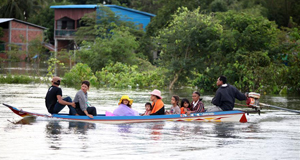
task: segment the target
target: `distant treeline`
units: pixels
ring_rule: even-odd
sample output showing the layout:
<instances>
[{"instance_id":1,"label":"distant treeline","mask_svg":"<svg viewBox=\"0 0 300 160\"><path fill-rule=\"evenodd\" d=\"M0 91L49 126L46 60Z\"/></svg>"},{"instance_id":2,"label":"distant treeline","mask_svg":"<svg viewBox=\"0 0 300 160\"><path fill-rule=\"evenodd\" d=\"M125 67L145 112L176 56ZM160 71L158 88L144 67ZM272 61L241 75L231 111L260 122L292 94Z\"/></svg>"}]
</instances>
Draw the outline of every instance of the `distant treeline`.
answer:
<instances>
[{"instance_id":1,"label":"distant treeline","mask_svg":"<svg viewBox=\"0 0 300 160\"><path fill-rule=\"evenodd\" d=\"M124 22L105 7L101 7L108 15L100 22L111 22L100 24L94 22L89 15L81 19L86 25L77 31L76 44L81 48L76 54L76 62L82 62L65 75L65 84L70 85L76 85L75 81L82 77L88 78L98 87L110 86L115 87L137 86L142 87L176 88L183 86L196 86L202 91L211 91L216 89L215 84L217 77L221 75L227 76L229 82L244 91L251 91L273 93L300 93L300 44L300 32L299 28L300 20L300 2L295 0L159 0L105 0L105 4L116 4L156 14L148 26L145 32L137 30L131 23ZM49 42L53 42L54 10L49 8L51 5L64 4L102 4L104 0L46 0L42 1L34 0L7 0L0 3L0 17L12 17L28 21L49 28L46 38ZM87 71L79 68L88 68L90 76L85 75ZM153 59L153 52L158 54L158 59ZM14 10L17 4L20 10ZM6 10L9 6L12 10Z\"/></svg>"}]
</instances>

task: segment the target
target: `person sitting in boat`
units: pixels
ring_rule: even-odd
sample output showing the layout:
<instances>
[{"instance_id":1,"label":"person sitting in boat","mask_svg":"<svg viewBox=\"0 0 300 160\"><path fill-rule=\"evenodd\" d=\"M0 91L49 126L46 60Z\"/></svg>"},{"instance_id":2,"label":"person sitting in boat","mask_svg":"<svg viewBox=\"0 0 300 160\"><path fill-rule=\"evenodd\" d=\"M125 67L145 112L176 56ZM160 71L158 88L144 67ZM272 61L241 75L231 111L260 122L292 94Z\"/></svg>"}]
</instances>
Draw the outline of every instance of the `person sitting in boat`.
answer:
<instances>
[{"instance_id":1,"label":"person sitting in boat","mask_svg":"<svg viewBox=\"0 0 300 160\"><path fill-rule=\"evenodd\" d=\"M236 98L241 101L242 100L246 100L247 98L247 93L244 94L239 91L238 89L231 85L227 84L227 78L223 75L219 77L216 84L219 87L214 98L213 98L211 103L215 105L217 105L216 106L207 110L207 112L226 111L228 111L233 110L235 102L235 98Z\"/></svg>"},{"instance_id":2,"label":"person sitting in boat","mask_svg":"<svg viewBox=\"0 0 300 160\"><path fill-rule=\"evenodd\" d=\"M166 114L180 114L181 110L180 112L179 102L180 100L179 96L176 95L172 96L171 101L172 107L171 105L170 112L166 112Z\"/></svg>"},{"instance_id":3,"label":"person sitting in boat","mask_svg":"<svg viewBox=\"0 0 300 160\"><path fill-rule=\"evenodd\" d=\"M144 116L150 115L153 109L153 108L151 104L152 103L147 102L145 105L145 110L146 110L144 114L141 115Z\"/></svg>"},{"instance_id":4,"label":"person sitting in boat","mask_svg":"<svg viewBox=\"0 0 300 160\"><path fill-rule=\"evenodd\" d=\"M119 107L113 111L113 115L116 116L139 116L139 113L131 108L133 101L134 100L130 99L128 95L123 95L119 101L118 106L119 104Z\"/></svg>"},{"instance_id":5,"label":"person sitting in boat","mask_svg":"<svg viewBox=\"0 0 300 160\"><path fill-rule=\"evenodd\" d=\"M180 114L189 114L189 113L191 106L191 105L188 99L182 99L181 104L181 105L180 112L181 110Z\"/></svg>"},{"instance_id":6,"label":"person sitting in boat","mask_svg":"<svg viewBox=\"0 0 300 160\"><path fill-rule=\"evenodd\" d=\"M88 81L83 81L81 84L81 89L77 92L75 96L74 101L76 105L76 110L79 115L85 115L91 118L95 118L92 116L96 116L97 114L96 108L90 105L90 103L88 101L88 97L87 92L90 86L90 82Z\"/></svg>"},{"instance_id":7,"label":"person sitting in boat","mask_svg":"<svg viewBox=\"0 0 300 160\"><path fill-rule=\"evenodd\" d=\"M48 90L45 99L45 104L49 113L52 114L58 114L67 104L69 108L69 114L72 115L76 115L75 104L70 97L67 97L62 99L62 89L60 88L59 87L61 80L61 78L59 77L53 77L51 83L52 81L52 85Z\"/></svg>"},{"instance_id":8,"label":"person sitting in boat","mask_svg":"<svg viewBox=\"0 0 300 160\"><path fill-rule=\"evenodd\" d=\"M188 114L192 113L196 113L205 112L204 103L202 102L202 98L200 98L200 93L196 91L194 91L192 95L192 99L193 101L190 106L190 111L188 111Z\"/></svg>"},{"instance_id":9,"label":"person sitting in boat","mask_svg":"<svg viewBox=\"0 0 300 160\"><path fill-rule=\"evenodd\" d=\"M152 102L153 109L150 115L163 115L165 114L165 110L163 100L162 102L161 92L158 90L157 89L153 90L150 94L151 94L150 99Z\"/></svg>"}]
</instances>

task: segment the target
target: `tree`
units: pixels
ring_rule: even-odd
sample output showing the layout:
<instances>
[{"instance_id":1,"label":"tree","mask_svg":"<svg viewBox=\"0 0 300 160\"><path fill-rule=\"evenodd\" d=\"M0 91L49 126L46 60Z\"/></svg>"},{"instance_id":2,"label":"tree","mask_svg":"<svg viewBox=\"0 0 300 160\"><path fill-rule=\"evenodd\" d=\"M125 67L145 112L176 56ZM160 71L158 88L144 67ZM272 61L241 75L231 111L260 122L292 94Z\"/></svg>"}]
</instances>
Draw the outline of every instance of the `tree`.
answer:
<instances>
[{"instance_id":1,"label":"tree","mask_svg":"<svg viewBox=\"0 0 300 160\"><path fill-rule=\"evenodd\" d=\"M219 50L218 54L213 57L219 57L219 60L213 58L212 60L218 62L218 66L221 66L221 73L226 75L232 83L235 82L235 84L238 88L246 90L255 90L264 85L268 85L273 82L277 85L275 79L277 76L276 72L272 72L276 67L281 69L281 65L276 63L276 57L279 52L271 54L273 49L277 47L279 43L278 38L279 31L275 23L270 21L264 17L244 12L229 11L229 12L217 14L217 18L221 20L221 25L223 25L224 31L221 37ZM272 76L268 73L274 74Z\"/></svg>"},{"instance_id":2,"label":"tree","mask_svg":"<svg viewBox=\"0 0 300 160\"><path fill-rule=\"evenodd\" d=\"M15 18L23 20L27 20L32 14L36 13L36 10L39 9L40 4L41 6L42 1L38 0L5 0L0 7L0 17L5 18Z\"/></svg>"},{"instance_id":3,"label":"tree","mask_svg":"<svg viewBox=\"0 0 300 160\"><path fill-rule=\"evenodd\" d=\"M136 56L134 50L138 47L138 43L133 35L129 31L128 27L115 27L107 33L101 35L103 36L95 38L94 42L87 41L83 41L82 49L79 51L79 55L82 61L87 64L91 67L93 71L97 71L102 69L105 66L111 63L120 62L127 64L136 64ZM110 24L114 26L114 23Z\"/></svg>"},{"instance_id":4,"label":"tree","mask_svg":"<svg viewBox=\"0 0 300 160\"><path fill-rule=\"evenodd\" d=\"M174 84L179 80L179 82L186 82L188 77L191 77L194 69L199 70L204 70L205 68L204 62L206 61L207 55L216 50L216 43L220 38L222 31L222 27L212 16L201 14L199 12L199 8L193 11L189 11L187 7L183 7L178 9L176 14L173 15L173 19L168 26L160 31L156 39L160 43L162 48L161 59L160 65L168 69L169 73L169 76L173 75L174 76L171 82L170 81L169 89L172 89Z\"/></svg>"}]
</instances>

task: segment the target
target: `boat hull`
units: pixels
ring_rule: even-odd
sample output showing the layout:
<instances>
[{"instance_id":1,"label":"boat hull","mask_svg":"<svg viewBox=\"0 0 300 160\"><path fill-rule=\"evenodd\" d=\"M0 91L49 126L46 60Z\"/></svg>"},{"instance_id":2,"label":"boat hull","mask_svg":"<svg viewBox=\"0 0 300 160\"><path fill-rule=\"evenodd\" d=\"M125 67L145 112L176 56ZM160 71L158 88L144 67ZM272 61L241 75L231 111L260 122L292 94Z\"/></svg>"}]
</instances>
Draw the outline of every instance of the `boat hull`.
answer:
<instances>
[{"instance_id":1,"label":"boat hull","mask_svg":"<svg viewBox=\"0 0 300 160\"><path fill-rule=\"evenodd\" d=\"M243 123L247 122L246 115L245 117L245 112L237 110L230 111L214 112L210 112L196 113L189 115L189 116L185 114L167 115L140 116L113 116L97 115L92 119L86 116L78 116L63 114L56 114L50 115L34 113L21 110L6 104L2 104L10 109L16 114L22 117L27 117L31 116L36 117L43 117L60 120L77 121L83 122L100 123L110 123L114 124L127 123L138 123L151 122L168 121L185 122L183 121L189 122L193 122L191 121L198 122L239 122Z\"/></svg>"}]
</instances>

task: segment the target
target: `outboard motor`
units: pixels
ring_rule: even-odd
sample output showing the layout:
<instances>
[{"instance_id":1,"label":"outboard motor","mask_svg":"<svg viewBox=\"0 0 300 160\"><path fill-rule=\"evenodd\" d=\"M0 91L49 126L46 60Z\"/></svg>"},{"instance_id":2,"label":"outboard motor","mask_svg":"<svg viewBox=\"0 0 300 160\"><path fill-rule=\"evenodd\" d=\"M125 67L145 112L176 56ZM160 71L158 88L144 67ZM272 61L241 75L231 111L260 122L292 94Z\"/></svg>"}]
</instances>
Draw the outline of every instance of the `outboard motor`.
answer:
<instances>
[{"instance_id":1,"label":"outboard motor","mask_svg":"<svg viewBox=\"0 0 300 160\"><path fill-rule=\"evenodd\" d=\"M248 98L246 102L249 108L250 107L256 110L255 111L256 113L257 111L260 116L260 113L261 107L259 106L259 102L260 94L258 93L253 92L249 92L248 94Z\"/></svg>"},{"instance_id":2,"label":"outboard motor","mask_svg":"<svg viewBox=\"0 0 300 160\"><path fill-rule=\"evenodd\" d=\"M256 106L260 105L259 104L259 102L260 94L255 92L249 92L248 94L247 105Z\"/></svg>"}]
</instances>

